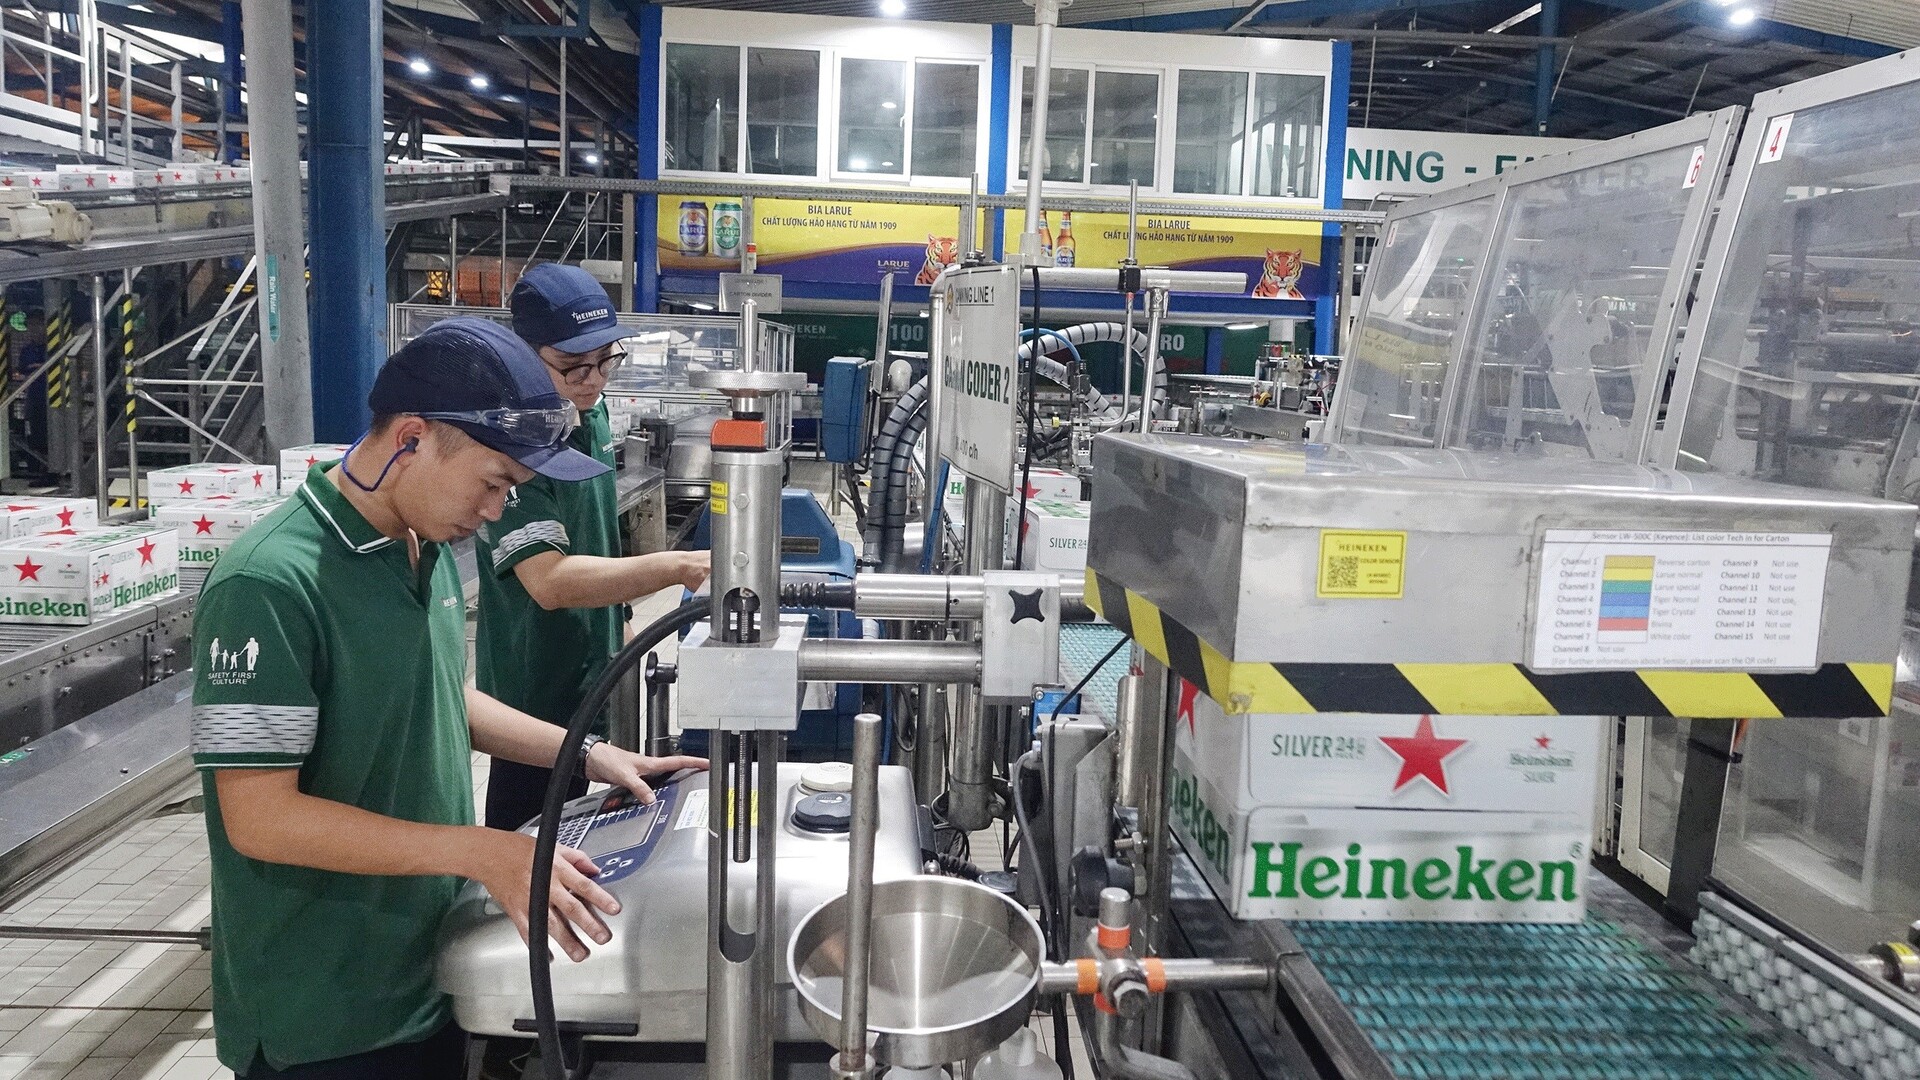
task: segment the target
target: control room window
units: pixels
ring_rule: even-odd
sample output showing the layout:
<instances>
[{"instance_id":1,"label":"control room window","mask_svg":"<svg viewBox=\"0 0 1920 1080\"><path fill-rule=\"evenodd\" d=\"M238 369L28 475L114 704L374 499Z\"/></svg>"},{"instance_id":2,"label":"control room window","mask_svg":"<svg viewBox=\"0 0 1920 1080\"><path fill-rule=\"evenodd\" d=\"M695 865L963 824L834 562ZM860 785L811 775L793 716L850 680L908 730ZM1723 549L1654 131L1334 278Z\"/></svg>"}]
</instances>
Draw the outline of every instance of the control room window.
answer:
<instances>
[{"instance_id":1,"label":"control room window","mask_svg":"<svg viewBox=\"0 0 1920 1080\"><path fill-rule=\"evenodd\" d=\"M1241 195L1247 118L1248 76L1245 72L1183 70L1178 75L1173 185L1177 193L1221 195Z\"/></svg>"},{"instance_id":2,"label":"control room window","mask_svg":"<svg viewBox=\"0 0 1920 1080\"><path fill-rule=\"evenodd\" d=\"M746 96L747 172L759 174L816 176L819 164L820 53L811 50L750 48L747 53Z\"/></svg>"},{"instance_id":3,"label":"control room window","mask_svg":"<svg viewBox=\"0 0 1920 1080\"><path fill-rule=\"evenodd\" d=\"M665 48L665 147L663 164L668 169L713 172L735 172L738 167L738 130L740 66L740 48L733 46L669 44Z\"/></svg>"},{"instance_id":4,"label":"control room window","mask_svg":"<svg viewBox=\"0 0 1920 1080\"><path fill-rule=\"evenodd\" d=\"M977 135L980 68L975 64L919 62L914 65L912 99L911 148L911 171L915 176L969 177L977 170Z\"/></svg>"},{"instance_id":5,"label":"control room window","mask_svg":"<svg viewBox=\"0 0 1920 1080\"><path fill-rule=\"evenodd\" d=\"M1259 73L1254 76L1251 123L1253 158L1249 195L1312 198L1320 195L1319 176L1323 142L1324 80L1320 76Z\"/></svg>"},{"instance_id":6,"label":"control room window","mask_svg":"<svg viewBox=\"0 0 1920 1080\"><path fill-rule=\"evenodd\" d=\"M1042 170L1045 181L1079 183L1086 182L1086 140L1088 129L1090 71L1083 69L1055 67L1049 73L1047 127ZM1034 92L1034 70L1023 68L1021 118L1022 145L1019 154L1019 177L1024 180L1028 173Z\"/></svg>"},{"instance_id":7,"label":"control room window","mask_svg":"<svg viewBox=\"0 0 1920 1080\"><path fill-rule=\"evenodd\" d=\"M842 172L902 176L907 172L906 152L909 64L903 61L845 58L840 63L838 170Z\"/></svg>"},{"instance_id":8,"label":"control room window","mask_svg":"<svg viewBox=\"0 0 1920 1080\"><path fill-rule=\"evenodd\" d=\"M1136 180L1142 189L1152 189L1155 179L1160 80L1156 74L1099 70L1095 73L1094 82L1088 180L1095 185L1124 185Z\"/></svg>"}]
</instances>

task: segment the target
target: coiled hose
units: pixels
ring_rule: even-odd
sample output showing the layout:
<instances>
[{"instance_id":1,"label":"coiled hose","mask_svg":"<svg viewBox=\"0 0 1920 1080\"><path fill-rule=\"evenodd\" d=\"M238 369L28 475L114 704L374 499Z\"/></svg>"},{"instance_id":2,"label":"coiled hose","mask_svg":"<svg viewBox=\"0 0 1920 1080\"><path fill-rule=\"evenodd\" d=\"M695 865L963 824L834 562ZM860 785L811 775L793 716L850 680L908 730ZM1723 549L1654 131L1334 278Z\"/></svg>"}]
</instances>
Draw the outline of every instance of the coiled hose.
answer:
<instances>
[{"instance_id":1,"label":"coiled hose","mask_svg":"<svg viewBox=\"0 0 1920 1080\"><path fill-rule=\"evenodd\" d=\"M882 568L901 554L906 517L906 494L911 478L912 450L927 424L928 378L922 377L897 399L876 436L870 473L874 483L862 543L862 564ZM1128 341L1132 352L1145 355L1147 336L1137 328L1128 339L1125 325L1113 321L1075 324L1062 330L1047 330L1036 339L1057 347L1062 342L1074 347L1091 343ZM1021 343L1017 356L1022 363L1031 359L1037 373L1071 390L1072 383L1066 366L1041 353L1035 355L1034 339ZM1116 423L1124 419L1116 404L1090 386L1081 401L1097 422ZM1163 411L1168 383L1164 361L1159 361L1147 378L1154 413Z\"/></svg>"},{"instance_id":2,"label":"coiled hose","mask_svg":"<svg viewBox=\"0 0 1920 1080\"><path fill-rule=\"evenodd\" d=\"M581 743L623 676L664 640L710 615L712 598L700 595L646 626L614 656L607 668L589 689L571 718L552 767L539 822L530 884L527 940L535 1020L543 1067L549 1080L579 1080L585 1069L577 1074L565 1064L554 1004L547 928L551 917L549 895L561 813L580 759Z\"/></svg>"}]
</instances>

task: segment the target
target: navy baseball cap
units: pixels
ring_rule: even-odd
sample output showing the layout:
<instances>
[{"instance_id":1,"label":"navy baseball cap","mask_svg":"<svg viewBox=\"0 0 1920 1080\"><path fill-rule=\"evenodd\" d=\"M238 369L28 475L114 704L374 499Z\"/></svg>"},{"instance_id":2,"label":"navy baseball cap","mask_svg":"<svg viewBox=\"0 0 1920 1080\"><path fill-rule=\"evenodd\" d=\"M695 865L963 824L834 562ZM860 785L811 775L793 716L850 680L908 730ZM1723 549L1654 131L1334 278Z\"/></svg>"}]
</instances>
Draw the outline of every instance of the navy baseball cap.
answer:
<instances>
[{"instance_id":1,"label":"navy baseball cap","mask_svg":"<svg viewBox=\"0 0 1920 1080\"><path fill-rule=\"evenodd\" d=\"M367 402L374 415L408 414L449 423L485 445L550 478L565 481L585 480L611 471L608 466L568 446L567 439L580 420L576 408L555 390L547 367L529 345L499 323L473 317L455 317L434 324L394 353L380 370Z\"/></svg>"},{"instance_id":2,"label":"navy baseball cap","mask_svg":"<svg viewBox=\"0 0 1920 1080\"><path fill-rule=\"evenodd\" d=\"M632 331L620 325L606 290L588 273L577 266L555 263L534 265L523 273L511 294L510 305L514 332L533 346L548 346L567 354L585 354L632 335Z\"/></svg>"}]
</instances>

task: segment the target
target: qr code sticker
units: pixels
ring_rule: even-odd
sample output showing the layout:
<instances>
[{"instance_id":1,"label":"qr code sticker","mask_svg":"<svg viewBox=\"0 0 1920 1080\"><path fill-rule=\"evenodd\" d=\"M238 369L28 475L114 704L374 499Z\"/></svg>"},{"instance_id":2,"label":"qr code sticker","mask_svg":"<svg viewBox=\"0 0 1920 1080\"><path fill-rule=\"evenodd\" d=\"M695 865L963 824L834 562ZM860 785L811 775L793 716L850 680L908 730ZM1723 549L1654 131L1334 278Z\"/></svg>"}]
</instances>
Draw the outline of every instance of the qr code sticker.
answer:
<instances>
[{"instance_id":1,"label":"qr code sticker","mask_svg":"<svg viewBox=\"0 0 1920 1080\"><path fill-rule=\"evenodd\" d=\"M1327 577L1325 587L1332 590L1353 590L1359 587L1359 574L1360 558L1356 555L1330 557L1327 561Z\"/></svg>"}]
</instances>

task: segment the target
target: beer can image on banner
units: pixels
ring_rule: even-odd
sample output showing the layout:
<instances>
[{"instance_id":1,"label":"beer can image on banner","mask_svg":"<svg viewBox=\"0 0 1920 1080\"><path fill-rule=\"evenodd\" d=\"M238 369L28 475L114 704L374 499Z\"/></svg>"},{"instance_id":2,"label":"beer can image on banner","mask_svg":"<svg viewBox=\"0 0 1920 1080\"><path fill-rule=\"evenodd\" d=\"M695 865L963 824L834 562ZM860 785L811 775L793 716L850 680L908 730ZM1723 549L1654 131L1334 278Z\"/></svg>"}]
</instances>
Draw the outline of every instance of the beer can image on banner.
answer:
<instances>
[{"instance_id":1,"label":"beer can image on banner","mask_svg":"<svg viewBox=\"0 0 1920 1080\"><path fill-rule=\"evenodd\" d=\"M678 237L680 254L688 256L697 256L706 254L708 230L708 211L705 203L698 201L682 201L679 208Z\"/></svg>"},{"instance_id":2,"label":"beer can image on banner","mask_svg":"<svg viewBox=\"0 0 1920 1080\"><path fill-rule=\"evenodd\" d=\"M711 222L711 255L722 258L737 259L740 254L743 231L744 204L735 200L722 200L714 203Z\"/></svg>"}]
</instances>

